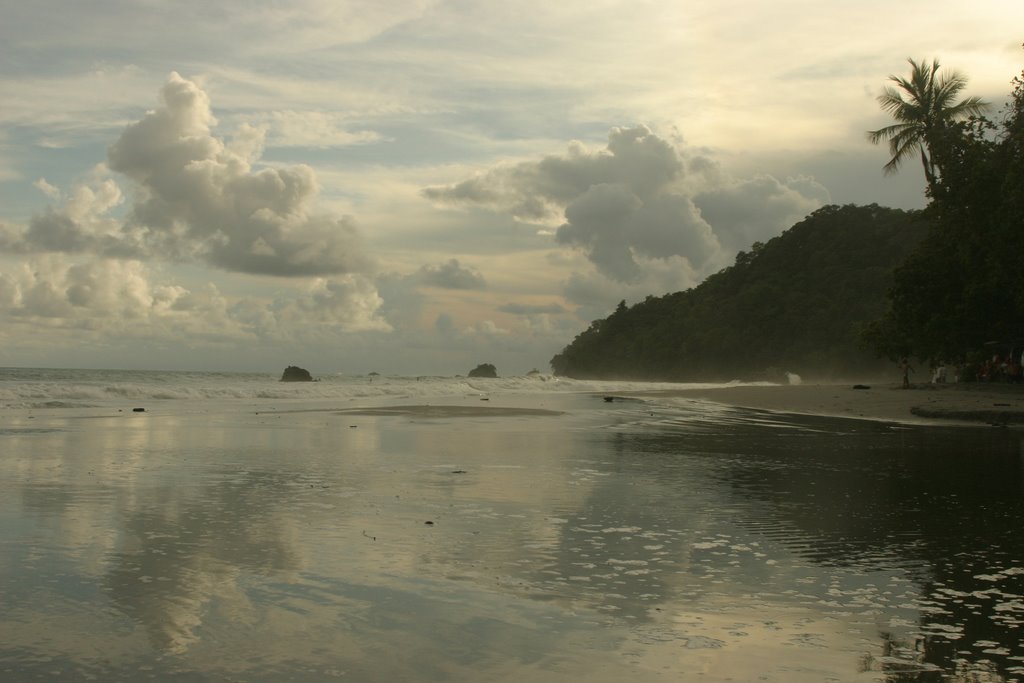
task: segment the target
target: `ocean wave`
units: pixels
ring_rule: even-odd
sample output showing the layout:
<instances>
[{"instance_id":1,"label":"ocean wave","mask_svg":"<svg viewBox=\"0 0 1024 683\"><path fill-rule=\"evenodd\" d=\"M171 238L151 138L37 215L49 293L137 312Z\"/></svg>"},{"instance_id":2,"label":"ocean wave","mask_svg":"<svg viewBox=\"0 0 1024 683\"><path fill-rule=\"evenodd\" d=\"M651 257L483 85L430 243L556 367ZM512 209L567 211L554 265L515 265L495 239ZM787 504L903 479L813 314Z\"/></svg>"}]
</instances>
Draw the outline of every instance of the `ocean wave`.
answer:
<instances>
[{"instance_id":1,"label":"ocean wave","mask_svg":"<svg viewBox=\"0 0 1024 683\"><path fill-rule=\"evenodd\" d=\"M544 375L480 378L428 376L326 376L315 382L281 382L267 375L192 372L65 370L38 370L0 369L0 407L38 409L146 401L243 401L248 400L271 401L309 400L402 399L418 400L447 397L483 397L507 394L608 393L646 392L698 386L723 386L667 383L580 380Z\"/></svg>"}]
</instances>

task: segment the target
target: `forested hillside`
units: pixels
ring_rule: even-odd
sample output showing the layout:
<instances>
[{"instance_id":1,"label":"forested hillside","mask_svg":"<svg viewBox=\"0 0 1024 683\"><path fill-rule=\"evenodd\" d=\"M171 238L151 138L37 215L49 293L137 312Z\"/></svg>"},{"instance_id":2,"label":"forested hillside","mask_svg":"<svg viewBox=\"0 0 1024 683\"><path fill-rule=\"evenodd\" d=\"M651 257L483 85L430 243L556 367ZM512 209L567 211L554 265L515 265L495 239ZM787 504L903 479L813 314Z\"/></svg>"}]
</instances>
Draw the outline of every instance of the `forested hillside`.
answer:
<instances>
[{"instance_id":1,"label":"forested hillside","mask_svg":"<svg viewBox=\"0 0 1024 683\"><path fill-rule=\"evenodd\" d=\"M874 206L830 206L821 208L779 236L738 255L735 263L690 290L647 299L629 308L623 302L611 316L594 322L550 362L556 374L579 378L694 380L779 379L786 371L808 376L843 376L887 367L861 345L862 330L886 310L886 292L892 284L892 273L920 243L928 230L923 214Z\"/></svg>"}]
</instances>

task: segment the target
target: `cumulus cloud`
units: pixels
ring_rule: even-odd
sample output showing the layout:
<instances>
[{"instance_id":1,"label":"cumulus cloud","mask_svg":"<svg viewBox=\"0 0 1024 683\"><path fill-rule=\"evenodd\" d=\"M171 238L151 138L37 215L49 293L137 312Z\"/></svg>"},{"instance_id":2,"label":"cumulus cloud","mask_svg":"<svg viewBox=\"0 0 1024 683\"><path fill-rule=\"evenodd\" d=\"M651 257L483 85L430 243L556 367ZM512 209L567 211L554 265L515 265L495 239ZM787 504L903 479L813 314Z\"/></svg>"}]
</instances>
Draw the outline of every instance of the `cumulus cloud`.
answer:
<instances>
[{"instance_id":1,"label":"cumulus cloud","mask_svg":"<svg viewBox=\"0 0 1024 683\"><path fill-rule=\"evenodd\" d=\"M696 267L702 267L720 248L717 238L689 198L668 193L643 199L622 185L601 184L593 186L565 208L566 222L557 229L556 240L561 244L580 247L586 250L590 259L601 272L621 282L635 282L641 277L641 269L636 256L663 259L675 256L685 258Z\"/></svg>"},{"instance_id":2,"label":"cumulus cloud","mask_svg":"<svg viewBox=\"0 0 1024 683\"><path fill-rule=\"evenodd\" d=\"M684 257L699 267L720 248L716 237L690 199L677 190L686 165L675 147L643 126L611 129L606 148L593 153L579 143L571 143L565 155L550 155L538 161L497 168L452 186L427 188L423 195L435 201L458 204L478 204L509 213L522 220L544 220L560 214L565 219L554 234L559 243L584 250L597 269L620 282L634 282L641 276L637 256L652 258Z\"/></svg>"},{"instance_id":3,"label":"cumulus cloud","mask_svg":"<svg viewBox=\"0 0 1024 683\"><path fill-rule=\"evenodd\" d=\"M376 314L383 302L372 281L362 276L349 275L333 279L317 278L307 286L301 295L276 306L278 319L289 326L313 324L331 329L340 328L349 331L389 331L391 326Z\"/></svg>"},{"instance_id":4,"label":"cumulus cloud","mask_svg":"<svg viewBox=\"0 0 1024 683\"><path fill-rule=\"evenodd\" d=\"M827 190L810 178L796 178L781 182L769 176L737 181L730 178L705 154L689 154L644 126L611 129L605 149L593 151L574 141L563 154L497 167L450 186L425 188L423 196L441 203L466 206L480 206L511 215L521 221L561 221L552 232L558 244L581 250L603 276L623 285L645 285L652 264L685 263L685 271L705 275L730 262L733 255L754 240L772 237L829 200Z\"/></svg>"},{"instance_id":5,"label":"cumulus cloud","mask_svg":"<svg viewBox=\"0 0 1024 683\"><path fill-rule=\"evenodd\" d=\"M61 327L99 329L121 332L130 327L143 328L152 318L174 311L174 302L186 292L180 287L150 285L148 270L138 261L104 259L87 261L71 261L58 253L31 259L12 271L0 273L0 312L21 319L49 319Z\"/></svg>"},{"instance_id":6,"label":"cumulus cloud","mask_svg":"<svg viewBox=\"0 0 1024 683\"><path fill-rule=\"evenodd\" d=\"M446 289L467 290L478 290L486 288L486 282L484 278L477 270L461 265L458 259L452 259L438 266L426 265L420 268L416 277L421 284L428 286Z\"/></svg>"},{"instance_id":7,"label":"cumulus cloud","mask_svg":"<svg viewBox=\"0 0 1024 683\"><path fill-rule=\"evenodd\" d=\"M423 193L427 198L444 203L482 205L510 213L520 219L535 220L559 216L568 204L595 185L618 185L640 196L646 196L664 187L680 175L683 169L682 161L669 143L653 134L644 125L631 128L613 128L606 149L592 153L580 142L571 142L565 154L547 156L538 161L529 161L510 166L501 166L451 186L426 188Z\"/></svg>"},{"instance_id":8,"label":"cumulus cloud","mask_svg":"<svg viewBox=\"0 0 1024 683\"><path fill-rule=\"evenodd\" d=\"M264 130L245 125L229 144L212 133L216 123L207 94L196 84L173 72L160 93L161 105L125 130L108 151L108 168L131 180L134 200L125 218L115 220L110 212L125 199L114 179L96 177L77 188L67 204L34 217L20 239L2 246L20 251L87 252L104 256L201 262L229 271L286 276L321 276L365 272L372 266L353 219L314 212L314 201L319 189L313 169L304 165L275 168L253 168L262 151Z\"/></svg>"},{"instance_id":9,"label":"cumulus cloud","mask_svg":"<svg viewBox=\"0 0 1024 683\"><path fill-rule=\"evenodd\" d=\"M52 199L57 200L60 198L60 193L59 189L51 184L43 178L38 178L33 184L34 187L44 194Z\"/></svg>"},{"instance_id":10,"label":"cumulus cloud","mask_svg":"<svg viewBox=\"0 0 1024 683\"><path fill-rule=\"evenodd\" d=\"M0 314L18 324L50 329L86 330L96 337L110 339L159 339L191 346L217 342L244 342L248 340L279 342L337 337L351 332L386 331L392 329L378 313L382 302L372 282L360 275L348 275L333 279L316 278L307 285L267 300L248 297L230 299L211 283L190 290L178 284L161 282L143 262L123 259L79 259L60 254L46 254L29 259L16 268L0 272Z\"/></svg>"}]
</instances>

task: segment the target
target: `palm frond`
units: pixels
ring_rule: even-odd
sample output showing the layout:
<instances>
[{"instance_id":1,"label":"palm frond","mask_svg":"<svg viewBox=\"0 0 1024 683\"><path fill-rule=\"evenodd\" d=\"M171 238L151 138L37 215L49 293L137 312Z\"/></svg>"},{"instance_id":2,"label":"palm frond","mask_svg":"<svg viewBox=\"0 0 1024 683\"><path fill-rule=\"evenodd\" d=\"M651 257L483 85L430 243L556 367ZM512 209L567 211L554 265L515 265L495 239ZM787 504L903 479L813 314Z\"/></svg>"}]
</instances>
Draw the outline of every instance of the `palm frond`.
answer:
<instances>
[{"instance_id":1,"label":"palm frond","mask_svg":"<svg viewBox=\"0 0 1024 683\"><path fill-rule=\"evenodd\" d=\"M966 118L970 116L980 115L992 108L990 103L976 96L972 96L956 104L949 107L945 110L946 120L952 121Z\"/></svg>"},{"instance_id":2,"label":"palm frond","mask_svg":"<svg viewBox=\"0 0 1024 683\"><path fill-rule=\"evenodd\" d=\"M896 137L909 127L913 127L915 124L905 123L899 123L884 127L874 131L867 131L868 140L873 144L877 144L883 141L892 139Z\"/></svg>"},{"instance_id":3,"label":"palm frond","mask_svg":"<svg viewBox=\"0 0 1024 683\"><path fill-rule=\"evenodd\" d=\"M935 182L937 170L934 160L930 158L929 144L938 129L947 123L983 113L990 105L978 97L970 97L956 103L957 98L967 85L967 78L955 71L940 73L941 66L938 59L917 61L909 57L910 72L908 76L889 75L889 83L877 98L880 108L890 115L898 123L866 133L868 140L875 145L887 140L891 158L883 168L886 174L895 173L903 161L919 150L929 184Z\"/></svg>"}]
</instances>

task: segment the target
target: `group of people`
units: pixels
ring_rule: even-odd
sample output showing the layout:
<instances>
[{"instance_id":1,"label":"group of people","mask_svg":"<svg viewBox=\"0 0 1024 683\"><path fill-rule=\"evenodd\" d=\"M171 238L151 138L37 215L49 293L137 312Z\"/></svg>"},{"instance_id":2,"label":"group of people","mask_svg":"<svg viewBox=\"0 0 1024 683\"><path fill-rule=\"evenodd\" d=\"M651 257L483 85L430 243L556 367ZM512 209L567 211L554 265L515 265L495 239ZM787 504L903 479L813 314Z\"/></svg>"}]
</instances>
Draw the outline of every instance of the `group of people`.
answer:
<instances>
[{"instance_id":1,"label":"group of people","mask_svg":"<svg viewBox=\"0 0 1024 683\"><path fill-rule=\"evenodd\" d=\"M1024 350L1014 350L1004 354L994 354L991 358L987 358L979 364L969 364L953 366L952 382L967 381L1020 383L1024 380ZM943 363L933 368L931 382L940 384L948 381L948 367ZM907 358L903 358L900 362L903 388L910 388L910 375L914 370Z\"/></svg>"},{"instance_id":2,"label":"group of people","mask_svg":"<svg viewBox=\"0 0 1024 683\"><path fill-rule=\"evenodd\" d=\"M990 359L983 361L978 372L978 380L985 382L1007 381L1013 383L1020 383L1022 379L1022 366L1024 366L1024 353L1019 356L1012 352L1002 356L996 354Z\"/></svg>"}]
</instances>

